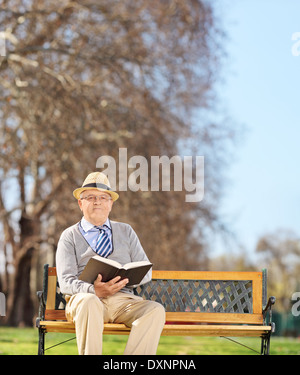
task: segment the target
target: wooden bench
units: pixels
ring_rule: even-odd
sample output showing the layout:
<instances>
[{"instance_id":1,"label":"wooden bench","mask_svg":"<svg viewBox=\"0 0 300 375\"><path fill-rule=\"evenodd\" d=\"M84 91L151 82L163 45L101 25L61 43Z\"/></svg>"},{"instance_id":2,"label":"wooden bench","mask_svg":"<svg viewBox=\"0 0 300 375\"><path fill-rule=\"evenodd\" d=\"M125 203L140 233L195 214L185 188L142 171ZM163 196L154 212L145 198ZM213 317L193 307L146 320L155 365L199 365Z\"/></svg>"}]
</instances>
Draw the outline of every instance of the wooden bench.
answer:
<instances>
[{"instance_id":1,"label":"wooden bench","mask_svg":"<svg viewBox=\"0 0 300 375\"><path fill-rule=\"evenodd\" d=\"M267 271L257 272L215 272L193 271L152 271L152 281L136 289L135 293L146 299L154 300L162 304L166 310L166 323L161 335L186 336L250 337L261 337L261 354L269 354L270 340L271 334L276 329L272 321L272 306L275 302L275 298L271 296L267 302ZM58 332L75 333L75 324L67 321L65 315L65 307L66 303L63 296L60 292L55 268L44 265L44 273L43 290L37 293L40 301L39 310L39 315L36 322L39 332L38 354L44 354L45 348L45 333L50 332ZM122 324L104 324L104 334L128 335L131 329Z\"/></svg>"}]
</instances>

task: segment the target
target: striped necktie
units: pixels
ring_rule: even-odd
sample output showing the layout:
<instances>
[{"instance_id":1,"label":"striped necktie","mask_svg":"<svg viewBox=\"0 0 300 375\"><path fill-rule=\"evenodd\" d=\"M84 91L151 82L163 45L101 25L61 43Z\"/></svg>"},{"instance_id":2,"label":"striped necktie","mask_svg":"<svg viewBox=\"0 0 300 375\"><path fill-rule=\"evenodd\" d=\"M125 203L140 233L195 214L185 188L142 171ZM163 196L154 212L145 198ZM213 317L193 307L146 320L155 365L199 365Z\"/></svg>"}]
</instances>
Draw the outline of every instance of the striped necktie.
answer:
<instances>
[{"instance_id":1,"label":"striped necktie","mask_svg":"<svg viewBox=\"0 0 300 375\"><path fill-rule=\"evenodd\" d=\"M99 231L99 235L97 239L95 250L95 252L99 255L103 257L108 257L112 252L112 247L111 240L105 229L104 229L100 227L96 227ZM107 230L111 230L108 228L107 226Z\"/></svg>"}]
</instances>

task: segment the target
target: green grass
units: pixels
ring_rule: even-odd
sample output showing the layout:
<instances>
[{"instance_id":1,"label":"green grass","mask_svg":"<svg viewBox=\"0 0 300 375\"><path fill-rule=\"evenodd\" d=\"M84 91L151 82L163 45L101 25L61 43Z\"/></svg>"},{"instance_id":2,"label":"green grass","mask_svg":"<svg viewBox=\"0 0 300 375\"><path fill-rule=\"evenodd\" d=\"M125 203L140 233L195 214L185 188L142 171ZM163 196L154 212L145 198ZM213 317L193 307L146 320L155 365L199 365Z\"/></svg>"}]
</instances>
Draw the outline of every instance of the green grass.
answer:
<instances>
[{"instance_id":1,"label":"green grass","mask_svg":"<svg viewBox=\"0 0 300 375\"><path fill-rule=\"evenodd\" d=\"M163 336L160 340L157 355L194 355L198 354L209 355L255 355L256 353L246 348L236 344L224 338L214 337L167 337ZM0 327L0 355L33 355L37 354L38 338L38 331L34 328L22 328ZM292 338L284 338L274 336L271 340L271 355L300 355L300 339ZM110 355L122 355L127 341L128 336L108 336L104 335L103 342L103 354ZM77 355L76 339L46 351L45 355ZM76 336L74 334L52 333L46 334L46 348ZM236 338L235 340L259 352L260 352L260 338Z\"/></svg>"}]
</instances>

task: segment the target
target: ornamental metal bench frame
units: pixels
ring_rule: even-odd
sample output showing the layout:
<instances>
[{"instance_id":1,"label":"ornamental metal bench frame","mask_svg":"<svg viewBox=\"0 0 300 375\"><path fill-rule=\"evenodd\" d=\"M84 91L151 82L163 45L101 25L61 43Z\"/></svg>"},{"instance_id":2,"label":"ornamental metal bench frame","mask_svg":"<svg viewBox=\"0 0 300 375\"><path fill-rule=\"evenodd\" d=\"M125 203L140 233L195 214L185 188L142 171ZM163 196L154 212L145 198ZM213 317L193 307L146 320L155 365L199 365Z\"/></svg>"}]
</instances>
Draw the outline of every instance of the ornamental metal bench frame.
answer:
<instances>
[{"instance_id":1,"label":"ornamental metal bench frame","mask_svg":"<svg viewBox=\"0 0 300 375\"><path fill-rule=\"evenodd\" d=\"M275 297L270 297L267 301L267 272L265 268L260 272L235 272L177 271L152 271L152 281L135 289L135 294L139 295L146 299L153 300L162 304L166 311L166 323L163 330L162 335L173 336L205 336L234 337L261 337L261 354L269 354L271 334L275 331L275 325L272 321L272 306L275 302ZM72 322L68 322L65 316L66 301L60 292L55 267L50 267L47 263L44 267L43 290L37 293L39 300L39 314L36 320L36 325L39 331L38 354L43 355L45 351L45 336L47 332L56 332L75 333L75 326ZM112 334L129 335L130 329L124 324L106 323L104 327L104 334Z\"/></svg>"}]
</instances>

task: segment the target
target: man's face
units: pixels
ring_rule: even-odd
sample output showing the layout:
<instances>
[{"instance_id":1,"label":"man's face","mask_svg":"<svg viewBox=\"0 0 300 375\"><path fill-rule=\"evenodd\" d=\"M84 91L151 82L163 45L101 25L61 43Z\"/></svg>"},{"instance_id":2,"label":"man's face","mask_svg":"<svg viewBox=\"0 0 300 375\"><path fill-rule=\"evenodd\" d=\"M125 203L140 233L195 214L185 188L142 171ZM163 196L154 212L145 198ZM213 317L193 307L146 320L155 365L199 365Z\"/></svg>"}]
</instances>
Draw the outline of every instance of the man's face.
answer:
<instances>
[{"instance_id":1,"label":"man's face","mask_svg":"<svg viewBox=\"0 0 300 375\"><path fill-rule=\"evenodd\" d=\"M112 208L113 202L110 195L104 192L102 192L96 189L87 190L82 193L81 197L78 201L79 206L82 211L84 216L86 220L90 222L91 224L99 226L104 224L107 219Z\"/></svg>"}]
</instances>

